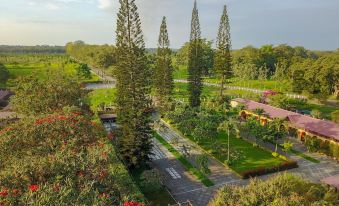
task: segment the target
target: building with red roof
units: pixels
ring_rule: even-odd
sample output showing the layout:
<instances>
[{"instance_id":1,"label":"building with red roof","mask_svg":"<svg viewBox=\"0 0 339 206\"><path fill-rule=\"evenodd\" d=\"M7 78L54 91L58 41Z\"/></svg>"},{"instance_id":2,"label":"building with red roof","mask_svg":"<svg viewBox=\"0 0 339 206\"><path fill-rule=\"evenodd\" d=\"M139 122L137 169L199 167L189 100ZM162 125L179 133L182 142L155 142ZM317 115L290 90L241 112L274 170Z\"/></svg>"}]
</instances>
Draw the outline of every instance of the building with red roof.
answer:
<instances>
[{"instance_id":1,"label":"building with red roof","mask_svg":"<svg viewBox=\"0 0 339 206\"><path fill-rule=\"evenodd\" d=\"M306 135L310 136L314 136L334 142L339 144L339 125L333 122L324 120L317 119L312 117L289 111L279 108L268 105L250 100L238 98L231 101L231 106L235 107L240 104L244 105L245 109L241 112L241 116L245 118L249 115L258 117L258 115L253 111L257 109L262 109L264 112L262 116L260 117L260 121L264 124L271 120L276 118L283 119L289 122L289 128L297 130L298 137L303 141Z\"/></svg>"}]
</instances>

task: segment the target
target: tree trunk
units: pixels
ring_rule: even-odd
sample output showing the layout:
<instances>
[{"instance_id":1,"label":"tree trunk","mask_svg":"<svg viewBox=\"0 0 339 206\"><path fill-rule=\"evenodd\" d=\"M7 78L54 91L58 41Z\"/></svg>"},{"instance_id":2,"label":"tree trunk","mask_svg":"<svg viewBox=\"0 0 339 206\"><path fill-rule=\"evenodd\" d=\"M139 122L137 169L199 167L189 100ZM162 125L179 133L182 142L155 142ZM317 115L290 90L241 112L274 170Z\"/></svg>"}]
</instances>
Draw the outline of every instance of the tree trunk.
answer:
<instances>
[{"instance_id":1,"label":"tree trunk","mask_svg":"<svg viewBox=\"0 0 339 206\"><path fill-rule=\"evenodd\" d=\"M228 128L228 155L227 160L229 163L230 155L230 132Z\"/></svg>"},{"instance_id":2,"label":"tree trunk","mask_svg":"<svg viewBox=\"0 0 339 206\"><path fill-rule=\"evenodd\" d=\"M226 76L222 75L221 83L220 96L221 97L223 97L224 86L225 82L224 84L225 78L225 77Z\"/></svg>"}]
</instances>

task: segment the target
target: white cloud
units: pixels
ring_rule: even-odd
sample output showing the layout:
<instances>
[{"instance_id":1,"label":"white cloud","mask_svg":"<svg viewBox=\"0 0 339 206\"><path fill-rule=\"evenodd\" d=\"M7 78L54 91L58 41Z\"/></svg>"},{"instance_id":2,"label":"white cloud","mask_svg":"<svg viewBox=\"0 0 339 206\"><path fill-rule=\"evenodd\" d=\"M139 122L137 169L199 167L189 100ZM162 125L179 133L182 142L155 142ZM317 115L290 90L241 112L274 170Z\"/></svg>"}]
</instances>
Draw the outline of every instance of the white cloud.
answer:
<instances>
[{"instance_id":1,"label":"white cloud","mask_svg":"<svg viewBox=\"0 0 339 206\"><path fill-rule=\"evenodd\" d=\"M46 9L51 10L58 10L61 8L57 5L52 3L47 3L46 5Z\"/></svg>"},{"instance_id":2,"label":"white cloud","mask_svg":"<svg viewBox=\"0 0 339 206\"><path fill-rule=\"evenodd\" d=\"M107 9L111 9L113 6L113 0L98 0L98 8L105 10Z\"/></svg>"}]
</instances>

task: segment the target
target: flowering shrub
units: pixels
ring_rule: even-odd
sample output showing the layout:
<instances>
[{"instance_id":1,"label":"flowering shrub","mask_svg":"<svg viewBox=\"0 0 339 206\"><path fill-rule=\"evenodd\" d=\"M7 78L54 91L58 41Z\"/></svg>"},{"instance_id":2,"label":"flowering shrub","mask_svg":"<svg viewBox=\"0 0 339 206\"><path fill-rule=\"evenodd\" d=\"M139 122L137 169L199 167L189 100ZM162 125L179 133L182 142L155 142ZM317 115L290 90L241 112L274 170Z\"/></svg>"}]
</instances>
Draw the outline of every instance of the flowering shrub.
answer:
<instances>
[{"instance_id":1,"label":"flowering shrub","mask_svg":"<svg viewBox=\"0 0 339 206\"><path fill-rule=\"evenodd\" d=\"M89 118L85 117L78 113L62 112L33 119L24 119L0 131L0 205L56 205L100 205L119 205L126 200L142 200L142 196L131 180L127 172L116 156L101 126L92 123Z\"/></svg>"}]
</instances>

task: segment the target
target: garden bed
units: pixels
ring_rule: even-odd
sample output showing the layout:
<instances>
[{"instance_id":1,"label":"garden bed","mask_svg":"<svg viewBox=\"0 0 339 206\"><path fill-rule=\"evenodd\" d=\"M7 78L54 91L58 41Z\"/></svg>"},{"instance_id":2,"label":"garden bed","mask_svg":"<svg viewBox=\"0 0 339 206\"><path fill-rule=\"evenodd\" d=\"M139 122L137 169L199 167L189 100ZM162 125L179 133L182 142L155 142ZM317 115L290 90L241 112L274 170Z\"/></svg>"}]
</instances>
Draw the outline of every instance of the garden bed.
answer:
<instances>
[{"instance_id":1,"label":"garden bed","mask_svg":"<svg viewBox=\"0 0 339 206\"><path fill-rule=\"evenodd\" d=\"M176 129L179 133L197 144L207 153L211 155L220 162L224 165L232 170L237 174L243 178L248 178L252 176L256 176L284 170L293 168L297 167L297 163L293 161L289 160L285 160L277 157L273 157L271 152L265 149L258 147L254 147L253 144L243 139L230 136L230 147L242 153L243 158L230 165L227 165L227 153L221 153L215 149L215 145L219 145L227 149L227 135L222 133L218 133L213 142L211 139L206 139L198 141L195 141L194 137L189 135L183 135L177 127Z\"/></svg>"}]
</instances>

